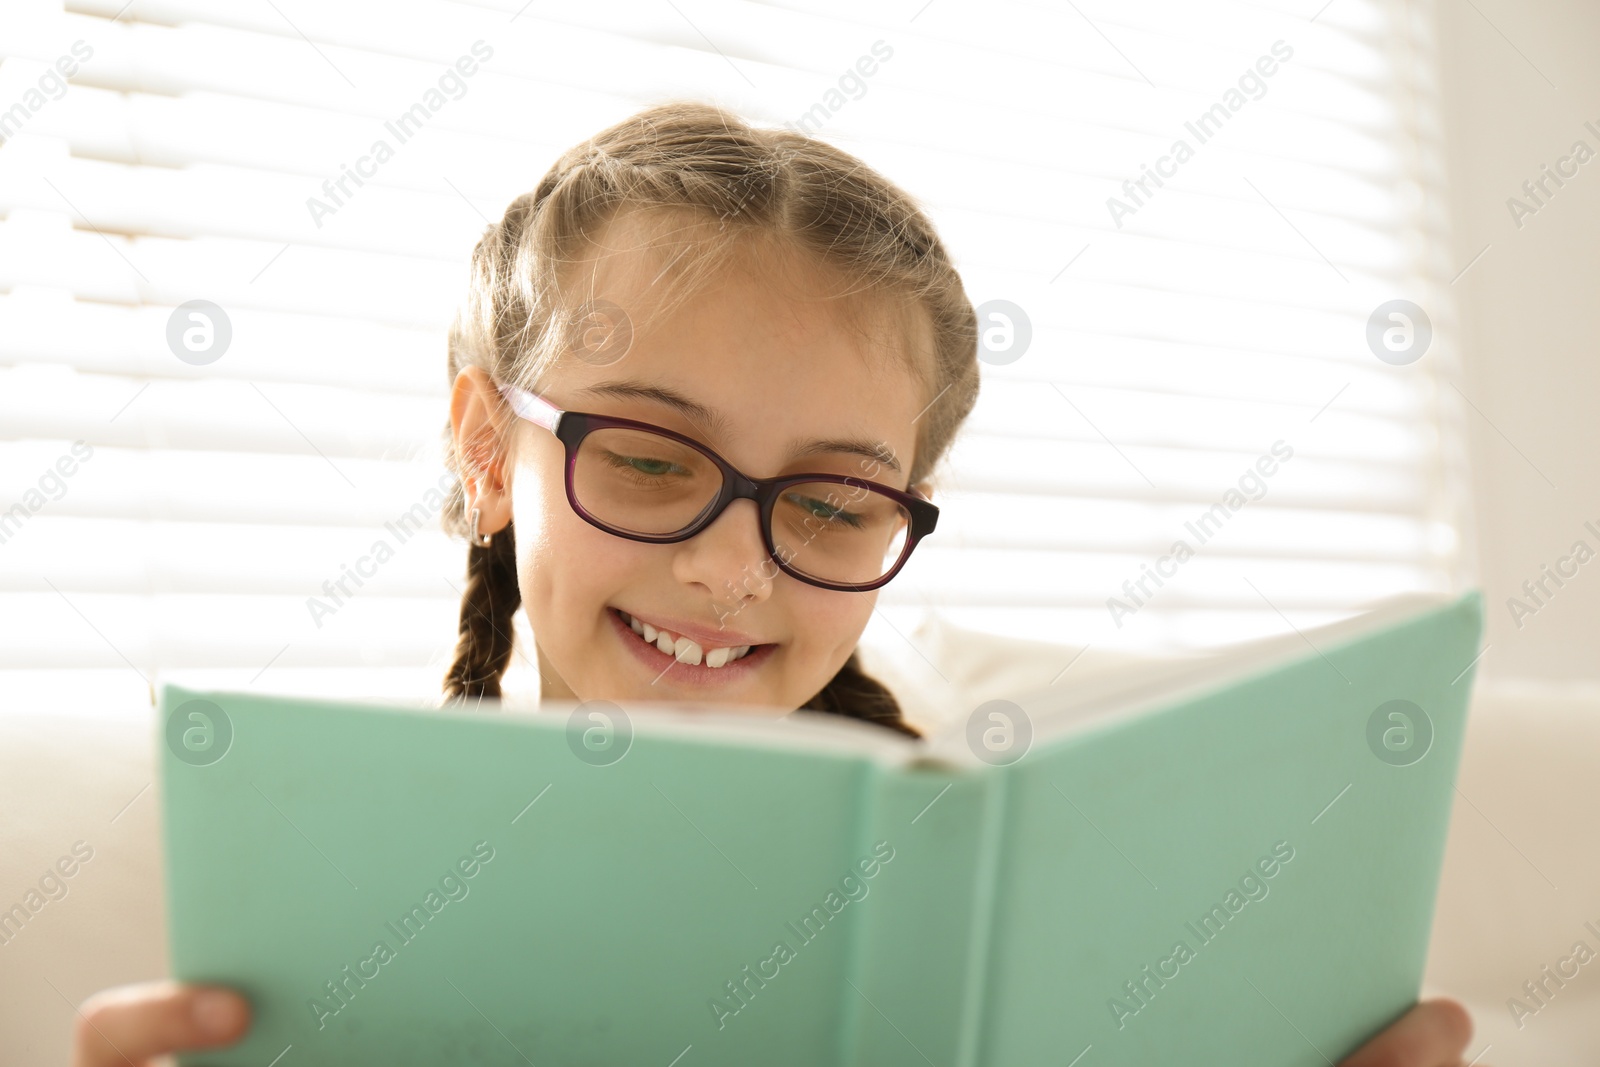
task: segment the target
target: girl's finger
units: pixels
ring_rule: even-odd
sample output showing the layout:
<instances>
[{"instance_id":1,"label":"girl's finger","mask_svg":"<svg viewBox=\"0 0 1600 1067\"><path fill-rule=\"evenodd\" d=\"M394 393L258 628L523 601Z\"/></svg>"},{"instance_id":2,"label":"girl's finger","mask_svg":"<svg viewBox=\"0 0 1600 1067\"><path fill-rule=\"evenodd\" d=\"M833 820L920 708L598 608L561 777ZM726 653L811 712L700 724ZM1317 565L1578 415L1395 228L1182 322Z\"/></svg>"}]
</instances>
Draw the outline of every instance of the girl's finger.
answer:
<instances>
[{"instance_id":1,"label":"girl's finger","mask_svg":"<svg viewBox=\"0 0 1600 1067\"><path fill-rule=\"evenodd\" d=\"M1445 998L1422 1002L1342 1063L1338 1067L1460 1067L1463 1053L1471 1038L1473 1027L1470 1015L1460 1002Z\"/></svg>"},{"instance_id":2,"label":"girl's finger","mask_svg":"<svg viewBox=\"0 0 1600 1067\"><path fill-rule=\"evenodd\" d=\"M79 1011L74 1030L73 1067L129 1067L172 1052L231 1044L243 1035L249 1024L249 1004L237 993L222 987L182 985L171 982L153 982L107 990L90 997Z\"/></svg>"}]
</instances>

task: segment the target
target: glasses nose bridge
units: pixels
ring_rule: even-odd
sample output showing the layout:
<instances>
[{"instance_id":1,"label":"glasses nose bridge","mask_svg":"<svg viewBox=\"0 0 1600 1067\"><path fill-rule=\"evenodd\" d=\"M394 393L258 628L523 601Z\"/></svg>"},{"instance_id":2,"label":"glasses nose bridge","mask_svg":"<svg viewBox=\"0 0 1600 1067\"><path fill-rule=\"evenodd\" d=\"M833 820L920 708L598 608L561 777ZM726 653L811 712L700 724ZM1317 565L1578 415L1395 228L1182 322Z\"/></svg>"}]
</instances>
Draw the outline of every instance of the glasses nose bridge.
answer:
<instances>
[{"instance_id":1,"label":"glasses nose bridge","mask_svg":"<svg viewBox=\"0 0 1600 1067\"><path fill-rule=\"evenodd\" d=\"M735 501L747 499L753 501L757 508L758 520L765 515L767 500L772 488L769 483L760 482L742 473L724 461L724 479L723 502L713 515L708 517L708 523L721 516Z\"/></svg>"}]
</instances>

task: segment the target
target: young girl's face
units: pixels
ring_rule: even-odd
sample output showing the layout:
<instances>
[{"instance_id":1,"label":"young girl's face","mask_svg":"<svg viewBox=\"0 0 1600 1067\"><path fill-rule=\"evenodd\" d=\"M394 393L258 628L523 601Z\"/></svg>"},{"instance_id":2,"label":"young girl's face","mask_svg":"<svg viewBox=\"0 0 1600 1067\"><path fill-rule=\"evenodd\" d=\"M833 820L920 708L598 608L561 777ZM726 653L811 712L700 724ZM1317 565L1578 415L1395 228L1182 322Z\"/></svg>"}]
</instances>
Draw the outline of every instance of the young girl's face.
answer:
<instances>
[{"instance_id":1,"label":"young girl's face","mask_svg":"<svg viewBox=\"0 0 1600 1067\"><path fill-rule=\"evenodd\" d=\"M546 699L687 700L797 708L829 682L856 646L878 595L821 589L777 571L763 545L756 503L736 500L708 528L678 544L645 544L610 534L580 519L565 498L563 445L543 428L519 422L516 468L505 479L515 531L521 593L536 640L543 695ZM915 339L894 336L899 358L867 338L843 301L823 298L842 286L798 254L766 251L724 271L675 310L637 331L624 357L603 366L566 356L535 385L538 392L560 408L640 420L692 436L756 479L809 471L853 475L904 489L915 455L916 421L931 397L906 356ZM594 265L595 296L612 301L639 322L652 294L649 283L660 268L659 257L633 251L602 256ZM685 664L634 633L626 617L695 641L703 651L752 645L749 654L719 667ZM605 247L630 247L625 220L613 226Z\"/></svg>"}]
</instances>

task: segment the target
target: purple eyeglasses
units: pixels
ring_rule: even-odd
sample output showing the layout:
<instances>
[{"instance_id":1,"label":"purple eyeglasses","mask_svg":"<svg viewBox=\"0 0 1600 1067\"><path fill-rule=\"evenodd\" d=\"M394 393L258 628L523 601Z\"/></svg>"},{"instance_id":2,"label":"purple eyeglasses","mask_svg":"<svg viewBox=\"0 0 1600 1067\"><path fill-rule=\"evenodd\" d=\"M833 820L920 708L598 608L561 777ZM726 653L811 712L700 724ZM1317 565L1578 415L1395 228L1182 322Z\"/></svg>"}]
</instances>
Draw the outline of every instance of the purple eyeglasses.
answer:
<instances>
[{"instance_id":1,"label":"purple eyeglasses","mask_svg":"<svg viewBox=\"0 0 1600 1067\"><path fill-rule=\"evenodd\" d=\"M735 500L748 499L757 503L764 545L778 569L803 582L826 589L862 592L882 587L898 573L919 541L935 530L939 509L918 492L904 491L859 477L824 473L802 473L767 479L750 478L702 443L666 428L639 421L561 409L530 390L497 381L496 386L517 416L551 431L565 446L565 495L576 514L595 527L626 539L651 543L677 543L705 530Z\"/></svg>"}]
</instances>

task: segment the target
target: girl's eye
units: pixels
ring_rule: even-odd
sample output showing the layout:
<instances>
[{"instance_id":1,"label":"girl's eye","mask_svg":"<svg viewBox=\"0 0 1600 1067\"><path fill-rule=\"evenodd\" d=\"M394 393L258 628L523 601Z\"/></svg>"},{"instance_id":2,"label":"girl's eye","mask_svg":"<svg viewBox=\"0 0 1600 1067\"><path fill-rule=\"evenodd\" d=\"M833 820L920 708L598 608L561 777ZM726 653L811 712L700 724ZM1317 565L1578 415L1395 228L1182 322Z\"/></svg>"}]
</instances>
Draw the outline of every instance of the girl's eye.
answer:
<instances>
[{"instance_id":1,"label":"girl's eye","mask_svg":"<svg viewBox=\"0 0 1600 1067\"><path fill-rule=\"evenodd\" d=\"M821 500L797 494L787 494L788 498L814 517L831 522L838 521L855 528L861 528L864 524L861 516L842 508L836 508Z\"/></svg>"},{"instance_id":2,"label":"girl's eye","mask_svg":"<svg viewBox=\"0 0 1600 1067\"><path fill-rule=\"evenodd\" d=\"M686 468L667 460L628 456L607 452L606 459L614 467L652 476L659 476L675 473L687 473Z\"/></svg>"}]
</instances>

